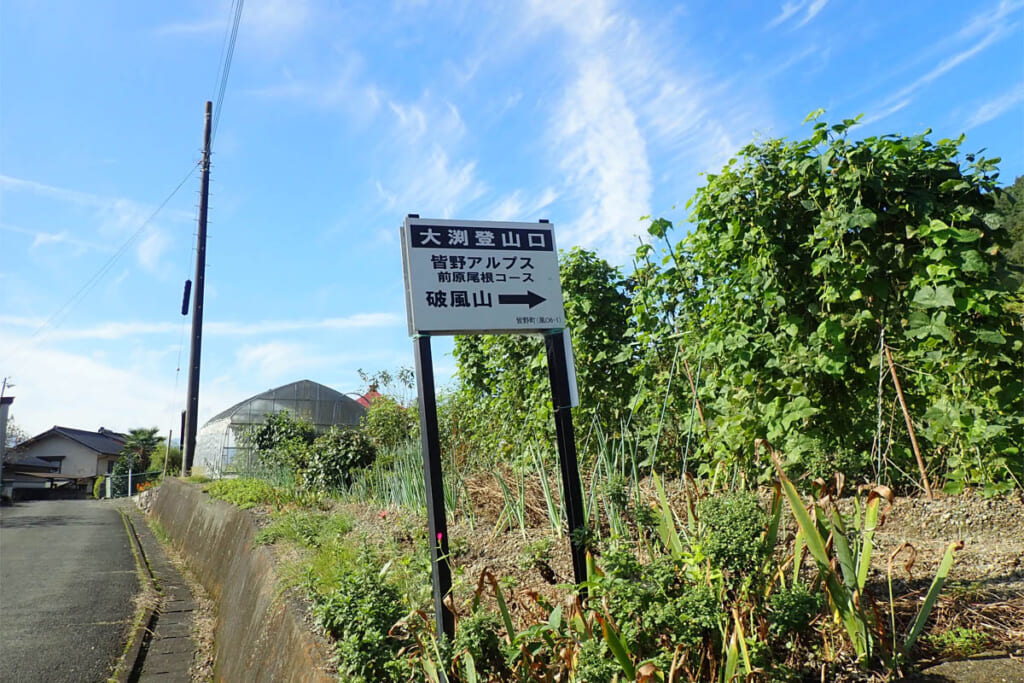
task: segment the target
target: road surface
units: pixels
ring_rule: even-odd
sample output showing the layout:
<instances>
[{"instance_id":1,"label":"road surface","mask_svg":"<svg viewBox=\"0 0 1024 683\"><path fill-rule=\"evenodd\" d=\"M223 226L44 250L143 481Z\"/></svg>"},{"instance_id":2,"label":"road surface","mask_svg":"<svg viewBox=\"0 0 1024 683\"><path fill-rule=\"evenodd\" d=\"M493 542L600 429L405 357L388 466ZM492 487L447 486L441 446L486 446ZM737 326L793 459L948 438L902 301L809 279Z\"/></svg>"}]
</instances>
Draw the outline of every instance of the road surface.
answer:
<instances>
[{"instance_id":1,"label":"road surface","mask_svg":"<svg viewBox=\"0 0 1024 683\"><path fill-rule=\"evenodd\" d=\"M0 680L22 683L82 683L106 681L123 649L133 612L132 598L140 588L129 539L116 504L111 501L80 500L24 501L12 507L0 507Z\"/></svg>"}]
</instances>

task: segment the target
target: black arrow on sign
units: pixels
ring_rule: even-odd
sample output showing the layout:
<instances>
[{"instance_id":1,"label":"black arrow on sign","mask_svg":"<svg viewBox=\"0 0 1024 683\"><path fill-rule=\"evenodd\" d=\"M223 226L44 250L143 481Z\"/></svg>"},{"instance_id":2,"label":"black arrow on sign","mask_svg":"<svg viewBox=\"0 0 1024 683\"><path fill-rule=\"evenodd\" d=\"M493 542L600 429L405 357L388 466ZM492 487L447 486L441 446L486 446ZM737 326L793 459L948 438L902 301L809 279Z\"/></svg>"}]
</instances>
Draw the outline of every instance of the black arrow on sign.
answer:
<instances>
[{"instance_id":1,"label":"black arrow on sign","mask_svg":"<svg viewBox=\"0 0 1024 683\"><path fill-rule=\"evenodd\" d=\"M527 304L531 309L547 299L533 292L528 290L526 294L499 294L498 299L498 304Z\"/></svg>"}]
</instances>

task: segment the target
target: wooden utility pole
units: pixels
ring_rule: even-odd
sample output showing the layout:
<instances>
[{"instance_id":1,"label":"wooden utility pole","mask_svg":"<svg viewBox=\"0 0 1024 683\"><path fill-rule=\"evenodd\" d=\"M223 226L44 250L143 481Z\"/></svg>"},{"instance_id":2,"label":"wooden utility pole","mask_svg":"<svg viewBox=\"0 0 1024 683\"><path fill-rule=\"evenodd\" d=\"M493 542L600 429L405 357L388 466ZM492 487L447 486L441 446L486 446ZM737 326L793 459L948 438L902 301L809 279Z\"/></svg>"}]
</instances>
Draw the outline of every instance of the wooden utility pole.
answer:
<instances>
[{"instance_id":1,"label":"wooden utility pole","mask_svg":"<svg viewBox=\"0 0 1024 683\"><path fill-rule=\"evenodd\" d=\"M198 226L196 268L194 280L194 290L190 360L190 368L187 395L182 476L190 476L193 464L195 451L197 427L204 296L206 246L207 232L207 215L209 184L212 102L207 101L205 107L205 116L201 170L201 181Z\"/></svg>"}]
</instances>

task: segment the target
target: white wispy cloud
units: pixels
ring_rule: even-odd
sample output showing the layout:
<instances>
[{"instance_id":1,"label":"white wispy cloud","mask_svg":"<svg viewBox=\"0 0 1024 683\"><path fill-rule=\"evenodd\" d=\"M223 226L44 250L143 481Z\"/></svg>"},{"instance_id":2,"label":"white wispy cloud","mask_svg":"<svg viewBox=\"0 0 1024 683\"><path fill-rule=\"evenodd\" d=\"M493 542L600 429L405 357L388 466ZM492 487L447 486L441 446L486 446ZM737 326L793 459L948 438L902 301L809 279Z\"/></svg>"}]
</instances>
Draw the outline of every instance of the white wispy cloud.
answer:
<instances>
[{"instance_id":1,"label":"white wispy cloud","mask_svg":"<svg viewBox=\"0 0 1024 683\"><path fill-rule=\"evenodd\" d=\"M42 230L36 230L8 224L0 223L0 230L28 236L32 238L31 248L55 245L69 245L81 250L112 251L112 248L108 245L81 239L72 235L66 229L58 232L50 232Z\"/></svg>"},{"instance_id":2,"label":"white wispy cloud","mask_svg":"<svg viewBox=\"0 0 1024 683\"><path fill-rule=\"evenodd\" d=\"M313 8L309 0L248 0L244 3L238 41L244 45L254 45L259 48L263 48L293 41L301 36L314 20ZM165 23L155 29L156 35L188 37L226 34L233 21L234 3L223 0L202 5L206 11L200 17Z\"/></svg>"},{"instance_id":3,"label":"white wispy cloud","mask_svg":"<svg viewBox=\"0 0 1024 683\"><path fill-rule=\"evenodd\" d=\"M33 345L20 356L15 378L17 385L14 412L19 423L31 433L39 433L55 424L90 429L105 427L121 431L142 426L177 427L177 416L180 410L181 396L175 394L170 377L164 377L153 363L141 361L135 365L130 358L119 358L114 362L102 357ZM0 347L5 346L9 339L0 334Z\"/></svg>"},{"instance_id":4,"label":"white wispy cloud","mask_svg":"<svg viewBox=\"0 0 1024 683\"><path fill-rule=\"evenodd\" d=\"M529 4L530 19L540 24L552 24L560 27L567 32L575 39L589 44L602 36L616 23L616 17L606 0L564 0L560 2L549 2L545 0L531 0Z\"/></svg>"},{"instance_id":5,"label":"white wispy cloud","mask_svg":"<svg viewBox=\"0 0 1024 683\"><path fill-rule=\"evenodd\" d=\"M113 197L59 187L36 181L0 174L0 189L10 192L26 193L71 204L99 210L97 215L108 217L111 222L117 222L125 227L131 225L136 219L140 222L152 214L157 206L122 197ZM177 220L190 220L194 218L190 213L172 209L164 209L160 216Z\"/></svg>"},{"instance_id":6,"label":"white wispy cloud","mask_svg":"<svg viewBox=\"0 0 1024 683\"><path fill-rule=\"evenodd\" d=\"M437 99L430 92L426 92L413 102L402 102L395 98L389 98L388 107L392 114L386 146L387 153L401 160L387 179L374 179L377 192L389 211L396 206L425 216L450 217L467 205L483 197L488 191L486 184L479 178L476 159L463 156L459 152L468 129L458 109L452 102Z\"/></svg>"},{"instance_id":7,"label":"white wispy cloud","mask_svg":"<svg viewBox=\"0 0 1024 683\"><path fill-rule=\"evenodd\" d=\"M1014 14L1024 9L1024 0L1001 0L996 4L984 9L976 14L957 32L956 37L962 39L989 32L994 29L1008 24L1007 20Z\"/></svg>"},{"instance_id":8,"label":"white wispy cloud","mask_svg":"<svg viewBox=\"0 0 1024 683\"><path fill-rule=\"evenodd\" d=\"M537 196L530 198L524 198L522 190L515 190L510 194L503 197L489 209L485 210L482 215L485 220L508 221L530 220L537 217L546 208L559 198L559 193L553 188L547 187Z\"/></svg>"},{"instance_id":9,"label":"white wispy cloud","mask_svg":"<svg viewBox=\"0 0 1024 683\"><path fill-rule=\"evenodd\" d=\"M397 119L398 124L405 134L414 142L423 136L427 131L427 126L426 117L422 108L415 105L410 105L404 106L395 102L389 102L388 106Z\"/></svg>"},{"instance_id":10,"label":"white wispy cloud","mask_svg":"<svg viewBox=\"0 0 1024 683\"><path fill-rule=\"evenodd\" d=\"M45 323L45 319L40 317L20 316L0 316L0 326L30 328L37 328Z\"/></svg>"},{"instance_id":11,"label":"white wispy cloud","mask_svg":"<svg viewBox=\"0 0 1024 683\"><path fill-rule=\"evenodd\" d=\"M975 44L943 60L933 68L893 95L889 99L901 99L936 80L966 61L977 55L997 42L1008 34L1005 28L999 27L994 29Z\"/></svg>"},{"instance_id":12,"label":"white wispy cloud","mask_svg":"<svg viewBox=\"0 0 1024 683\"><path fill-rule=\"evenodd\" d=\"M600 245L618 257L632 247L639 217L648 213L652 191L651 172L644 139L637 125L637 118L605 62L599 59L585 64L578 79L569 92L558 117L560 124L557 134L566 152L562 165L570 184L586 193L593 203L587 202L583 214L569 228L569 242L591 247Z\"/></svg>"},{"instance_id":13,"label":"white wispy cloud","mask_svg":"<svg viewBox=\"0 0 1024 683\"><path fill-rule=\"evenodd\" d=\"M358 123L367 123L379 112L385 95L378 86L364 78L365 64L360 56L351 53L334 71L331 75L325 78L298 78L288 69L284 69L279 83L243 90L242 94L264 99L293 100L312 107L344 111Z\"/></svg>"},{"instance_id":14,"label":"white wispy cloud","mask_svg":"<svg viewBox=\"0 0 1024 683\"><path fill-rule=\"evenodd\" d=\"M264 379L271 381L280 377L291 376L296 370L308 368L320 364L313 356L311 348L306 344L276 341L253 345L245 345L237 351L237 361L240 367L248 373L255 372Z\"/></svg>"},{"instance_id":15,"label":"white wispy cloud","mask_svg":"<svg viewBox=\"0 0 1024 683\"><path fill-rule=\"evenodd\" d=\"M319 347L306 343L275 340L256 344L244 345L236 351L235 358L238 367L251 383L254 375L263 384L277 384L303 376L319 375L329 368L337 368L375 361L379 354L373 352L349 353L340 353L334 350L326 351Z\"/></svg>"},{"instance_id":16,"label":"white wispy cloud","mask_svg":"<svg viewBox=\"0 0 1024 683\"><path fill-rule=\"evenodd\" d=\"M735 94L711 73L703 70L696 59L680 58L678 41L609 2L549 3L538 1L530 4L524 31L542 35L556 29L569 74L558 105L550 117L549 144L560 162L566 185L558 189L563 202L572 200L575 219L560 229L562 245L576 243L599 249L604 257L619 263L627 262L642 228L640 217L651 213L654 163L665 169L664 177L693 176L722 162L756 129L758 105L747 93Z\"/></svg>"},{"instance_id":17,"label":"white wispy cloud","mask_svg":"<svg viewBox=\"0 0 1024 683\"><path fill-rule=\"evenodd\" d=\"M0 187L7 191L24 192L57 200L85 206L103 208L111 205L116 199L49 185L36 181L0 174Z\"/></svg>"},{"instance_id":18,"label":"white wispy cloud","mask_svg":"<svg viewBox=\"0 0 1024 683\"><path fill-rule=\"evenodd\" d=\"M774 28L784 23L791 18L803 12L799 22L794 26L797 28L804 26L816 17L824 8L827 4L829 0L799 0L784 2L778 15L773 18L766 26L766 28Z\"/></svg>"},{"instance_id":19,"label":"white wispy cloud","mask_svg":"<svg viewBox=\"0 0 1024 683\"><path fill-rule=\"evenodd\" d=\"M816 45L811 45L785 59L774 66L770 67L761 78L768 79L776 77L787 71L796 65L816 55L823 55L827 52L822 50Z\"/></svg>"},{"instance_id":20,"label":"white wispy cloud","mask_svg":"<svg viewBox=\"0 0 1024 683\"><path fill-rule=\"evenodd\" d=\"M145 232L135 246L135 254L138 264L148 272L156 272L166 249L171 246L171 240L159 222L165 220L180 222L191 221L194 216L184 211L165 208L155 217L156 206L122 197L105 196L56 186L7 175L0 175L0 187L3 191L32 195L45 201L53 201L85 209L79 223L78 232L86 228L94 230L97 237L115 244L145 227ZM113 251L111 247L101 245L80 235L64 229L58 232L32 231L3 224L2 228L10 231L34 235L33 248L49 245L66 244L78 247L80 251L87 250Z\"/></svg>"},{"instance_id":21,"label":"white wispy cloud","mask_svg":"<svg viewBox=\"0 0 1024 683\"><path fill-rule=\"evenodd\" d=\"M204 323L204 334L210 336L261 336L286 333L318 331L337 331L392 327L403 325L405 321L404 317L391 313L359 313L352 316L314 320L271 320L246 323L213 320ZM110 322L82 328L49 330L44 337L49 341L86 340L114 340L138 337L147 335L178 334L181 329L181 322L154 322L131 321L127 322ZM0 316L0 325L36 329L45 322L40 318L20 316Z\"/></svg>"},{"instance_id":22,"label":"white wispy cloud","mask_svg":"<svg viewBox=\"0 0 1024 683\"><path fill-rule=\"evenodd\" d=\"M136 246L136 252L140 265L145 269L154 273L163 263L163 255L171 245L171 241L164 231L150 227Z\"/></svg>"},{"instance_id":23,"label":"white wispy cloud","mask_svg":"<svg viewBox=\"0 0 1024 683\"><path fill-rule=\"evenodd\" d=\"M907 107L911 102L912 98L907 98L891 104L884 109L861 119L860 125L869 125L881 120Z\"/></svg>"},{"instance_id":24,"label":"white wispy cloud","mask_svg":"<svg viewBox=\"0 0 1024 683\"><path fill-rule=\"evenodd\" d=\"M446 218L455 215L461 208L483 196L486 192L486 186L477 176L476 161L452 161L446 151L439 145L434 145L430 150L421 152L416 162L407 164L408 169L389 181L390 187L384 185L378 180L382 196L393 197L393 201L389 201L390 206L411 207L407 210L426 216Z\"/></svg>"},{"instance_id":25,"label":"white wispy cloud","mask_svg":"<svg viewBox=\"0 0 1024 683\"><path fill-rule=\"evenodd\" d=\"M215 335L241 335L246 336L317 330L334 330L338 331L396 326L405 324L405 317L392 313L362 313L345 317L316 320L278 321L262 321L253 323L219 322L212 322L208 325L204 325L204 329Z\"/></svg>"},{"instance_id":26,"label":"white wispy cloud","mask_svg":"<svg viewBox=\"0 0 1024 683\"><path fill-rule=\"evenodd\" d=\"M242 20L242 25L246 32L254 34L257 41L293 39L302 34L310 24L314 17L312 5L309 0L249 0L245 3Z\"/></svg>"},{"instance_id":27,"label":"white wispy cloud","mask_svg":"<svg viewBox=\"0 0 1024 683\"><path fill-rule=\"evenodd\" d=\"M952 40L975 35L982 31L987 31L979 40L944 59L920 76L887 97L876 107L879 111L866 117L864 124L876 122L907 106L918 91L930 85L961 65L1019 30L1020 23L1006 23L1001 20L1009 13L1001 8L1009 3L1001 3L997 11L978 15L968 25L970 31L960 30Z\"/></svg>"},{"instance_id":28,"label":"white wispy cloud","mask_svg":"<svg viewBox=\"0 0 1024 683\"><path fill-rule=\"evenodd\" d=\"M970 129L996 119L1002 116L1024 102L1024 82L1017 84L1007 91L996 97L980 105L964 125L964 129Z\"/></svg>"}]
</instances>

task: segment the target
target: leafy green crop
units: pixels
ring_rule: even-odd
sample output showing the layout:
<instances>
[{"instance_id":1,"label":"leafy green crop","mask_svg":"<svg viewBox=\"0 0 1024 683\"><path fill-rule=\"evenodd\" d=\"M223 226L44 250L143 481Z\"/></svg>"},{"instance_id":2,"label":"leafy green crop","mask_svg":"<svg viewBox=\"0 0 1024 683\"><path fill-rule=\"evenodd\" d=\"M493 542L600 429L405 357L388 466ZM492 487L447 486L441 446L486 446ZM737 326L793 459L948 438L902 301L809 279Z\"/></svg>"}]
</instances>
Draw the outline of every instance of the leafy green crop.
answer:
<instances>
[{"instance_id":1,"label":"leafy green crop","mask_svg":"<svg viewBox=\"0 0 1024 683\"><path fill-rule=\"evenodd\" d=\"M684 416L691 405L691 386L671 371L671 365L703 369L698 392L707 426L699 436L700 460L710 468L721 461L770 479L769 463L753 460L753 442L765 438L786 455L787 467L798 467L814 451L870 454L875 476L892 482L895 469L914 470L903 421L890 419L893 382L879 356L882 344L892 349L929 471L946 478L950 492L975 483L1003 490L1024 475L1020 449L1024 443L1024 336L1019 313L1021 294L1004 258L1011 238L993 217L997 161L959 152L963 139L932 142L924 134L911 137L888 135L853 141L848 134L856 119L833 125L817 122L809 139L794 141L771 139L744 147L719 173L710 174L691 202L694 230L676 244L669 241L673 226L662 218L651 222L650 234L664 247L660 261L652 244L640 247L633 300L637 335L647 355L637 367L651 399L667 393L669 415Z\"/></svg>"}]
</instances>

